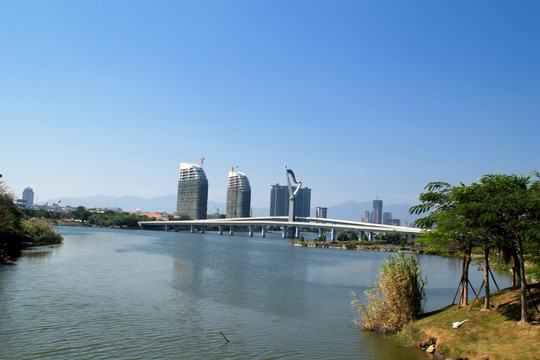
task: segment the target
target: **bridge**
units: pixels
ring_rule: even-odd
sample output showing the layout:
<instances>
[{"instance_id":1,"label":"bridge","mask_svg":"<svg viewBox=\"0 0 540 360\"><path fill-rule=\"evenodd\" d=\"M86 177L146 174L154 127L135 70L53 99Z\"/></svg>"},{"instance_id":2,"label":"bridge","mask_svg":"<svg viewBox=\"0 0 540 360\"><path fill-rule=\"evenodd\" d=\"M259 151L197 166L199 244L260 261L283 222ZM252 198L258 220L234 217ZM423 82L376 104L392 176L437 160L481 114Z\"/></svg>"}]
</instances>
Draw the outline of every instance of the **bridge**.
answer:
<instances>
[{"instance_id":1,"label":"bridge","mask_svg":"<svg viewBox=\"0 0 540 360\"><path fill-rule=\"evenodd\" d=\"M255 226L261 226L261 236L265 237L267 232L271 228L280 228L282 233L282 238L300 238L302 229L312 231L316 228L321 236L327 231L330 231L332 241L336 240L336 234L340 231L344 232L351 231L360 233L360 240L366 236L369 240L373 240L373 235L390 232L399 233L405 235L410 239L418 236L421 230L417 228L360 222L332 219L305 217L295 217L293 221L290 221L289 217L281 216L274 217L223 218L199 220L193 220L143 221L138 223L142 229L150 229L172 231L176 231L186 229L194 233L196 232L205 233L207 227L212 226L218 228L218 234L223 235L226 226L230 235L234 234L235 226L247 226L248 230L249 236L253 236Z\"/></svg>"}]
</instances>

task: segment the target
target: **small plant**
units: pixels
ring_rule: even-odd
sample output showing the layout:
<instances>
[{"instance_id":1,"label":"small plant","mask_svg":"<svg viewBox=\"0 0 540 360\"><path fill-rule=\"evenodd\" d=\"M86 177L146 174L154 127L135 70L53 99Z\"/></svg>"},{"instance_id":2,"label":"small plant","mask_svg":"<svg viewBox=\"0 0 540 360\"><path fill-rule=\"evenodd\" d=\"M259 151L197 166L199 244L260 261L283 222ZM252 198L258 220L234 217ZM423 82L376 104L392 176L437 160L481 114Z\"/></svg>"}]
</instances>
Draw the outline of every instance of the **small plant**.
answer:
<instances>
[{"instance_id":1,"label":"small plant","mask_svg":"<svg viewBox=\"0 0 540 360\"><path fill-rule=\"evenodd\" d=\"M381 266L381 270L379 274L379 283L371 284L366 292L367 305L361 302L357 295L353 293L354 299L350 304L359 311L355 322L364 329L385 332L394 332L399 330L409 321L417 319L422 312L425 301L425 292L424 288L427 280L421 278L421 271L418 256L414 255L408 256L401 253L390 256Z\"/></svg>"}]
</instances>

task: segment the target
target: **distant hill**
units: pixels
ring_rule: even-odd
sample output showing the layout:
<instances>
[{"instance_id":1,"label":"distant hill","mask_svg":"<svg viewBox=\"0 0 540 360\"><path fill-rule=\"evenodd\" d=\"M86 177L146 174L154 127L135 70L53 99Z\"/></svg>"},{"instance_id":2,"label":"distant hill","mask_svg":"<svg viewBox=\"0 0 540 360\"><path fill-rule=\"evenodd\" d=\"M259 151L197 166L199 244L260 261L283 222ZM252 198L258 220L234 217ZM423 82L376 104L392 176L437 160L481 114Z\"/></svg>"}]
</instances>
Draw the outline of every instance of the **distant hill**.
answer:
<instances>
[{"instance_id":1,"label":"distant hill","mask_svg":"<svg viewBox=\"0 0 540 360\"><path fill-rule=\"evenodd\" d=\"M61 198L53 199L46 201L50 204L56 203L60 200L62 206L78 206L108 208L120 208L125 211L134 211L138 209L148 212L161 211L172 213L176 210L176 194L152 198L145 198L134 196L117 197L113 196L97 195L89 197L69 198ZM328 218L356 221L361 221L365 211L372 211L372 201L359 202L349 201L342 204L328 207ZM419 216L412 216L408 214L409 204L384 204L383 211L392 213L394 218L411 222ZM227 204L218 202L208 201L208 212L214 213L218 207L220 213L225 213ZM253 216L257 217L269 215L269 207L253 208ZM311 215L315 216L315 209L311 209Z\"/></svg>"}]
</instances>

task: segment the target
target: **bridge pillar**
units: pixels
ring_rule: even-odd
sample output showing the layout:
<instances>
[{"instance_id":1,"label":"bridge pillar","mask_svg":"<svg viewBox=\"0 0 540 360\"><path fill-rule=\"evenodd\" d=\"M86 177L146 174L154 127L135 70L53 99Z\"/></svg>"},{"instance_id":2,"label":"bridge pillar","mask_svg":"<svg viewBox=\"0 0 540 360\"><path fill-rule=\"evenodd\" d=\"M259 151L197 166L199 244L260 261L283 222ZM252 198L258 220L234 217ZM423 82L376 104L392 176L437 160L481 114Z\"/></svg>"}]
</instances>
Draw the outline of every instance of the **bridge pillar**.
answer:
<instances>
[{"instance_id":1,"label":"bridge pillar","mask_svg":"<svg viewBox=\"0 0 540 360\"><path fill-rule=\"evenodd\" d=\"M319 228L319 237L321 237L324 233L323 228Z\"/></svg>"},{"instance_id":2,"label":"bridge pillar","mask_svg":"<svg viewBox=\"0 0 540 360\"><path fill-rule=\"evenodd\" d=\"M190 229L191 233L195 233L195 225L190 225Z\"/></svg>"},{"instance_id":3,"label":"bridge pillar","mask_svg":"<svg viewBox=\"0 0 540 360\"><path fill-rule=\"evenodd\" d=\"M373 232L369 232L368 235L368 241L373 241L374 235L374 233Z\"/></svg>"},{"instance_id":4,"label":"bridge pillar","mask_svg":"<svg viewBox=\"0 0 540 360\"><path fill-rule=\"evenodd\" d=\"M170 231L170 225L165 225L165 231Z\"/></svg>"},{"instance_id":5,"label":"bridge pillar","mask_svg":"<svg viewBox=\"0 0 540 360\"><path fill-rule=\"evenodd\" d=\"M203 235L205 232L205 227L203 224L201 227L201 231L200 231Z\"/></svg>"},{"instance_id":6,"label":"bridge pillar","mask_svg":"<svg viewBox=\"0 0 540 360\"><path fill-rule=\"evenodd\" d=\"M234 225L230 225L230 230L229 234L232 235L234 235Z\"/></svg>"},{"instance_id":7,"label":"bridge pillar","mask_svg":"<svg viewBox=\"0 0 540 360\"><path fill-rule=\"evenodd\" d=\"M287 227L285 226L283 226L282 229L282 238L286 238L287 231Z\"/></svg>"},{"instance_id":8,"label":"bridge pillar","mask_svg":"<svg viewBox=\"0 0 540 360\"><path fill-rule=\"evenodd\" d=\"M218 229L219 235L223 235L223 225L218 225Z\"/></svg>"},{"instance_id":9,"label":"bridge pillar","mask_svg":"<svg viewBox=\"0 0 540 360\"><path fill-rule=\"evenodd\" d=\"M261 236L264 237L266 236L266 225L262 225Z\"/></svg>"},{"instance_id":10,"label":"bridge pillar","mask_svg":"<svg viewBox=\"0 0 540 360\"><path fill-rule=\"evenodd\" d=\"M249 225L249 236L252 237L253 237L253 230L254 226L253 225Z\"/></svg>"},{"instance_id":11,"label":"bridge pillar","mask_svg":"<svg viewBox=\"0 0 540 360\"><path fill-rule=\"evenodd\" d=\"M172 226L173 231L178 232L179 231L179 227L175 225Z\"/></svg>"},{"instance_id":12,"label":"bridge pillar","mask_svg":"<svg viewBox=\"0 0 540 360\"><path fill-rule=\"evenodd\" d=\"M332 228L331 231L331 241L335 241L336 239L336 229Z\"/></svg>"},{"instance_id":13,"label":"bridge pillar","mask_svg":"<svg viewBox=\"0 0 540 360\"><path fill-rule=\"evenodd\" d=\"M295 228L295 238L298 238L299 240L300 236L300 227L298 226L296 227Z\"/></svg>"}]
</instances>

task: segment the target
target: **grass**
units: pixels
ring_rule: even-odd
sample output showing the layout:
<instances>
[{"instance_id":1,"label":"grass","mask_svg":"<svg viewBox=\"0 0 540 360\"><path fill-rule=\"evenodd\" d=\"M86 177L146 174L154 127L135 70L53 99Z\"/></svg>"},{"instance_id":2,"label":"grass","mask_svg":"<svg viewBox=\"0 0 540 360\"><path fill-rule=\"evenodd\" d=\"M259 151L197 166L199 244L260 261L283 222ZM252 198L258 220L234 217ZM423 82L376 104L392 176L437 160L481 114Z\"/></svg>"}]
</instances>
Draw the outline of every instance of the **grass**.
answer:
<instances>
[{"instance_id":1,"label":"grass","mask_svg":"<svg viewBox=\"0 0 540 360\"><path fill-rule=\"evenodd\" d=\"M454 305L426 314L420 319L405 326L402 331L392 336L401 343L405 345L426 347L435 343L436 353L456 359L482 359L499 360L538 359L540 355L540 315L528 297L530 314L532 323L528 324L519 323L520 317L520 290L507 288L491 295L492 307L490 311L480 311L484 300L478 299L469 313L470 305L459 309ZM540 284L531 285L531 291L540 309ZM457 329L452 328L452 323L469 319Z\"/></svg>"}]
</instances>

